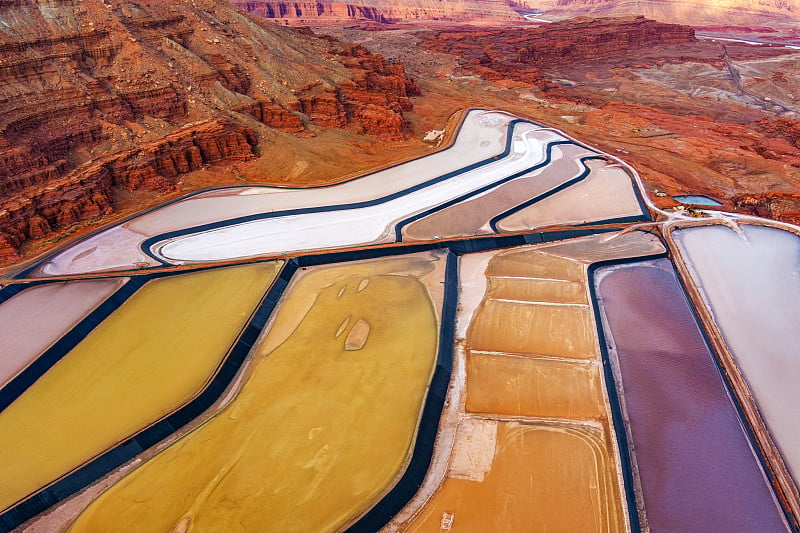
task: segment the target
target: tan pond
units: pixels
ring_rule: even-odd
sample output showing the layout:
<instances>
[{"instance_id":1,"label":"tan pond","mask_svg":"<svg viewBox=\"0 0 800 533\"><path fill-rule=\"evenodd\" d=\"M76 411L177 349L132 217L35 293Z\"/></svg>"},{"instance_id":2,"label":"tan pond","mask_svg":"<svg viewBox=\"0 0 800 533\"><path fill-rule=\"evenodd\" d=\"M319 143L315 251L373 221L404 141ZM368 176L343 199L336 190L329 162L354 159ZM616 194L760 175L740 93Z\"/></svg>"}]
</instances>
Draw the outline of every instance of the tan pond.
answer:
<instances>
[{"instance_id":1,"label":"tan pond","mask_svg":"<svg viewBox=\"0 0 800 533\"><path fill-rule=\"evenodd\" d=\"M232 405L149 461L98 498L73 525L72 531L119 531L133 524L144 531L229 531L232 524L249 531L327 531L337 529L358 516L383 494L406 465L436 357L438 333L437 311L444 263L435 253L411 257L313 269L303 273L292 284L266 337L255 349L253 366Z\"/></svg>"}]
</instances>

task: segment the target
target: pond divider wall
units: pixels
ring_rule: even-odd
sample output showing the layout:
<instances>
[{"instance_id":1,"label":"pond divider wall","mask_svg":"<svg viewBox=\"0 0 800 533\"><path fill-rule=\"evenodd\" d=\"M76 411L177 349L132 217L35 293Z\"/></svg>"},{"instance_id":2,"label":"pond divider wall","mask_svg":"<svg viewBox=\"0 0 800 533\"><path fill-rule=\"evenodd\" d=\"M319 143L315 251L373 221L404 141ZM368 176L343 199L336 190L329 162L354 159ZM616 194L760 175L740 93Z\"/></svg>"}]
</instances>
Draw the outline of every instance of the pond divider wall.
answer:
<instances>
[{"instance_id":1,"label":"pond divider wall","mask_svg":"<svg viewBox=\"0 0 800 533\"><path fill-rule=\"evenodd\" d=\"M455 256L475 252L549 242L615 231L620 228L582 229L495 236L382 248L378 247L300 256L288 260L259 305L211 382L189 403L122 443L112 448L38 492L0 514L0 530L13 529L50 507L78 492L183 427L215 403L233 379L278 303L296 270L301 267L352 261L435 250L449 250L445 304L457 306L457 293L454 301L449 283L457 282L457 272L451 269L451 262L457 260ZM369 513L363 517L369 526L353 524L354 531L366 531L379 522L387 523L401 507L401 497L410 499L422 480L429 464L442 406L434 408L434 401L428 396L426 402L414 452L416 459L410 479L399 486L398 492L390 491L379 504L382 512ZM90 328L74 328L70 346L79 342L98 324L103 313L109 315L137 290L151 279L179 274L184 272L162 272L135 276L119 290L120 300L101 305L96 311L95 324ZM437 392L443 402L449 380L449 370L442 366L442 358L447 356L440 347L436 371L430 387L431 394L444 381L444 392ZM439 340L450 344L443 349L449 350L451 368L454 330L443 327ZM51 365L38 365L38 378L68 351L63 346L59 352L53 352ZM21 290L16 284L0 289L0 297L9 298ZM230 265L215 265L207 268L223 268ZM449 312L447 308L443 312L443 323ZM26 286L48 282L36 281ZM130 294L120 293L128 287ZM417 452L418 445L424 446Z\"/></svg>"},{"instance_id":2,"label":"pond divider wall","mask_svg":"<svg viewBox=\"0 0 800 533\"><path fill-rule=\"evenodd\" d=\"M633 531L640 531L641 525L635 522L643 519L638 512L632 462L633 450L628 438L627 423L624 415L617 382L624 376L615 376L614 365L610 358L608 341L606 329L603 324L603 317L607 315L603 310L597 295L598 286L596 274L598 270L608 267L641 263L650 263L656 260L668 260L668 254L661 254L650 256L598 262L589 267L590 290L596 318L598 335L603 356L603 364L606 384L615 421L615 429L620 447L620 458L622 463L629 509L631 514ZM686 307L708 352L714 372L720 379L723 394L727 395L734 417L743 434L744 441L756 459L756 467L764 477L766 489L774 501L779 518L774 515L770 518L787 521L784 525L793 531L797 531L792 515L785 503L775 491L775 479L757 443L753 431L748 422L726 375L713 352L705 330L694 308L689 305L682 279L677 275L670 261L678 287L683 293L687 303ZM646 502L638 501L638 505L648 509ZM691 524L684 524L680 527L692 528ZM647 489L642 488L642 491L646 498ZM695 527L704 527L695 522ZM644 519L650 527L649 520Z\"/></svg>"},{"instance_id":3,"label":"pond divider wall","mask_svg":"<svg viewBox=\"0 0 800 533\"><path fill-rule=\"evenodd\" d=\"M144 276L130 279L86 317L31 363L0 390L0 413L4 410L79 343L98 325L107 318L149 280ZM35 284L5 287L8 289L18 289L15 294ZM0 303L8 299L0 295Z\"/></svg>"}]
</instances>

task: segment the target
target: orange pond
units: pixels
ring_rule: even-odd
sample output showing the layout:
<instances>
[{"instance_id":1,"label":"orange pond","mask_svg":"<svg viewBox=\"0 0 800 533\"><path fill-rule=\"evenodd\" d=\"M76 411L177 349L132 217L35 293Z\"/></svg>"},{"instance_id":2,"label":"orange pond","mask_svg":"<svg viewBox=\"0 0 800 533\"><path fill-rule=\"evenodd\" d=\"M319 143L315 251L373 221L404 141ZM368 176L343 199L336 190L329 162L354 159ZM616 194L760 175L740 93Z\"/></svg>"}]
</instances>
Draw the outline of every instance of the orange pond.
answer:
<instances>
[{"instance_id":1,"label":"orange pond","mask_svg":"<svg viewBox=\"0 0 800 533\"><path fill-rule=\"evenodd\" d=\"M602 430L589 426L552 426L518 422L486 421L492 464L482 481L449 477L441 489L410 526L407 531L441 532L443 523L452 520L452 531L492 532L497 531L619 531L625 529L615 477L610 474L615 470ZM482 453L475 449L472 454Z\"/></svg>"},{"instance_id":2,"label":"orange pond","mask_svg":"<svg viewBox=\"0 0 800 533\"><path fill-rule=\"evenodd\" d=\"M447 476L439 489L410 523L409 531L521 531L618 531L627 528L617 458L602 378L601 361L586 284L586 265L583 261L528 247L496 254L486 266L486 291L470 325L466 341L466 388L465 411L458 426ZM590 250L594 241L586 241Z\"/></svg>"},{"instance_id":3,"label":"orange pond","mask_svg":"<svg viewBox=\"0 0 800 533\"><path fill-rule=\"evenodd\" d=\"M572 419L595 419L605 414L601 377L596 365L562 361L487 354L473 351L467 355L467 371L468 381L466 407L469 412L490 413L513 416L546 417L556 417Z\"/></svg>"}]
</instances>

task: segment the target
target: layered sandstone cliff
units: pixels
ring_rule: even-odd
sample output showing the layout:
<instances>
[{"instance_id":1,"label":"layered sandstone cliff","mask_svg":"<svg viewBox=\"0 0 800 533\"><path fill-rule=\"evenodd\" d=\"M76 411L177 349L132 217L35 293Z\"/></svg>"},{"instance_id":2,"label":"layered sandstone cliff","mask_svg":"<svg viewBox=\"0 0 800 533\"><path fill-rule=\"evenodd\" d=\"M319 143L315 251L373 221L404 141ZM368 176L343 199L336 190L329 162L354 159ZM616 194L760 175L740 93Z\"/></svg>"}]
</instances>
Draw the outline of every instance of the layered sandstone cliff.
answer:
<instances>
[{"instance_id":1,"label":"layered sandstone cliff","mask_svg":"<svg viewBox=\"0 0 800 533\"><path fill-rule=\"evenodd\" d=\"M281 27L247 15L222 0L141 0L135 3L117 0L0 1L0 90L0 256L13 257L14 251L24 240L40 238L74 222L103 215L113 209L114 188L169 190L180 175L216 162L252 158L260 153L259 132L267 128L304 134L315 125L393 137L407 136L409 126L402 113L412 108L408 97L418 93L418 87L405 76L402 65L393 65L360 47Z\"/></svg>"},{"instance_id":2,"label":"layered sandstone cliff","mask_svg":"<svg viewBox=\"0 0 800 533\"><path fill-rule=\"evenodd\" d=\"M233 0L234 4L249 12L286 25L314 25L339 24L357 21L370 21L384 23L407 21L492 21L497 22L522 20L522 18L510 8L505 0L351 0L344 2L326 0L290 2L241 0Z\"/></svg>"},{"instance_id":3,"label":"layered sandstone cliff","mask_svg":"<svg viewBox=\"0 0 800 533\"><path fill-rule=\"evenodd\" d=\"M519 7L543 11L550 15L574 16L581 15L604 16L626 14L639 14L662 21L699 25L708 23L745 24L782 17L800 18L800 5L794 0L513 0L511 3Z\"/></svg>"},{"instance_id":4,"label":"layered sandstone cliff","mask_svg":"<svg viewBox=\"0 0 800 533\"><path fill-rule=\"evenodd\" d=\"M756 216L772 219L797 225L800 224L800 194L794 193L768 193L759 195L746 194L734 197L732 201L734 206L740 210L751 213Z\"/></svg>"},{"instance_id":5,"label":"layered sandstone cliff","mask_svg":"<svg viewBox=\"0 0 800 533\"><path fill-rule=\"evenodd\" d=\"M507 78L533 83L545 83L540 74L542 70L600 60L638 61L635 57L637 52L666 46L691 44L696 41L693 29L687 26L660 23L639 16L632 17L591 19L581 18L550 24L535 28L490 29L463 29L432 32L425 36L423 46L433 51L452 54L459 58L464 66L488 79L496 80Z\"/></svg>"}]
</instances>

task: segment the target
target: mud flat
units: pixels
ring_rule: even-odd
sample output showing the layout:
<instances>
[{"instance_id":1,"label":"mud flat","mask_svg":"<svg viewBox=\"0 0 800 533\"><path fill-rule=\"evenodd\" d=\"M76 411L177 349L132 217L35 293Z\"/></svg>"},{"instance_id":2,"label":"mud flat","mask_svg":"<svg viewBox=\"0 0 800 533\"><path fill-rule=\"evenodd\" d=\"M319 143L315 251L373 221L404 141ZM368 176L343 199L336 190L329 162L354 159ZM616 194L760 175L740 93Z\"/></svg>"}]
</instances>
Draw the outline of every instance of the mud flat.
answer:
<instances>
[{"instance_id":1,"label":"mud flat","mask_svg":"<svg viewBox=\"0 0 800 533\"><path fill-rule=\"evenodd\" d=\"M200 391L213 374L279 270L279 262L216 269L158 279L146 284L0 414L0 480L0 509L5 509L126 439L180 406Z\"/></svg>"},{"instance_id":2,"label":"mud flat","mask_svg":"<svg viewBox=\"0 0 800 533\"><path fill-rule=\"evenodd\" d=\"M644 262L604 267L596 271L594 282L597 292L612 366L614 370L631 445L631 457L637 482L642 529L685 531L788 531L785 518L715 362L671 263L666 258Z\"/></svg>"},{"instance_id":3,"label":"mud flat","mask_svg":"<svg viewBox=\"0 0 800 533\"><path fill-rule=\"evenodd\" d=\"M671 234L685 261L689 272L745 381L772 436L796 482L800 477L800 420L793 409L786 407L800 404L800 392L795 379L800 375L800 360L797 356L797 347L800 343L800 237L793 233L772 227L742 224L738 231L723 225L710 225L674 230Z\"/></svg>"},{"instance_id":4,"label":"mud flat","mask_svg":"<svg viewBox=\"0 0 800 533\"><path fill-rule=\"evenodd\" d=\"M73 525L70 531L106 531L123 529L131 524L151 531L227 530L232 523L253 531L305 531L336 530L358 516L383 495L406 466L437 355L439 303L442 297L443 256L432 253L400 258L315 268L303 272L291 286L266 337L255 347L253 364L237 397L226 409L146 463L98 498Z\"/></svg>"},{"instance_id":5,"label":"mud flat","mask_svg":"<svg viewBox=\"0 0 800 533\"><path fill-rule=\"evenodd\" d=\"M160 263L141 252L141 245L147 239L159 235L201 225L220 223L230 219L286 210L316 208L323 206L369 201L416 186L440 174L446 174L503 153L506 146L509 125L516 117L507 113L495 111L473 110L466 115L452 146L435 154L393 166L340 184L310 189L293 189L262 187L234 187L200 193L151 211L103 231L74 245L52 257L36 269L32 274L45 276L132 268L136 264L155 266Z\"/></svg>"},{"instance_id":6,"label":"mud flat","mask_svg":"<svg viewBox=\"0 0 800 533\"><path fill-rule=\"evenodd\" d=\"M127 281L127 277L112 279L57 283L27 288L0 305L0 389L4 385L89 314L107 298Z\"/></svg>"}]
</instances>

